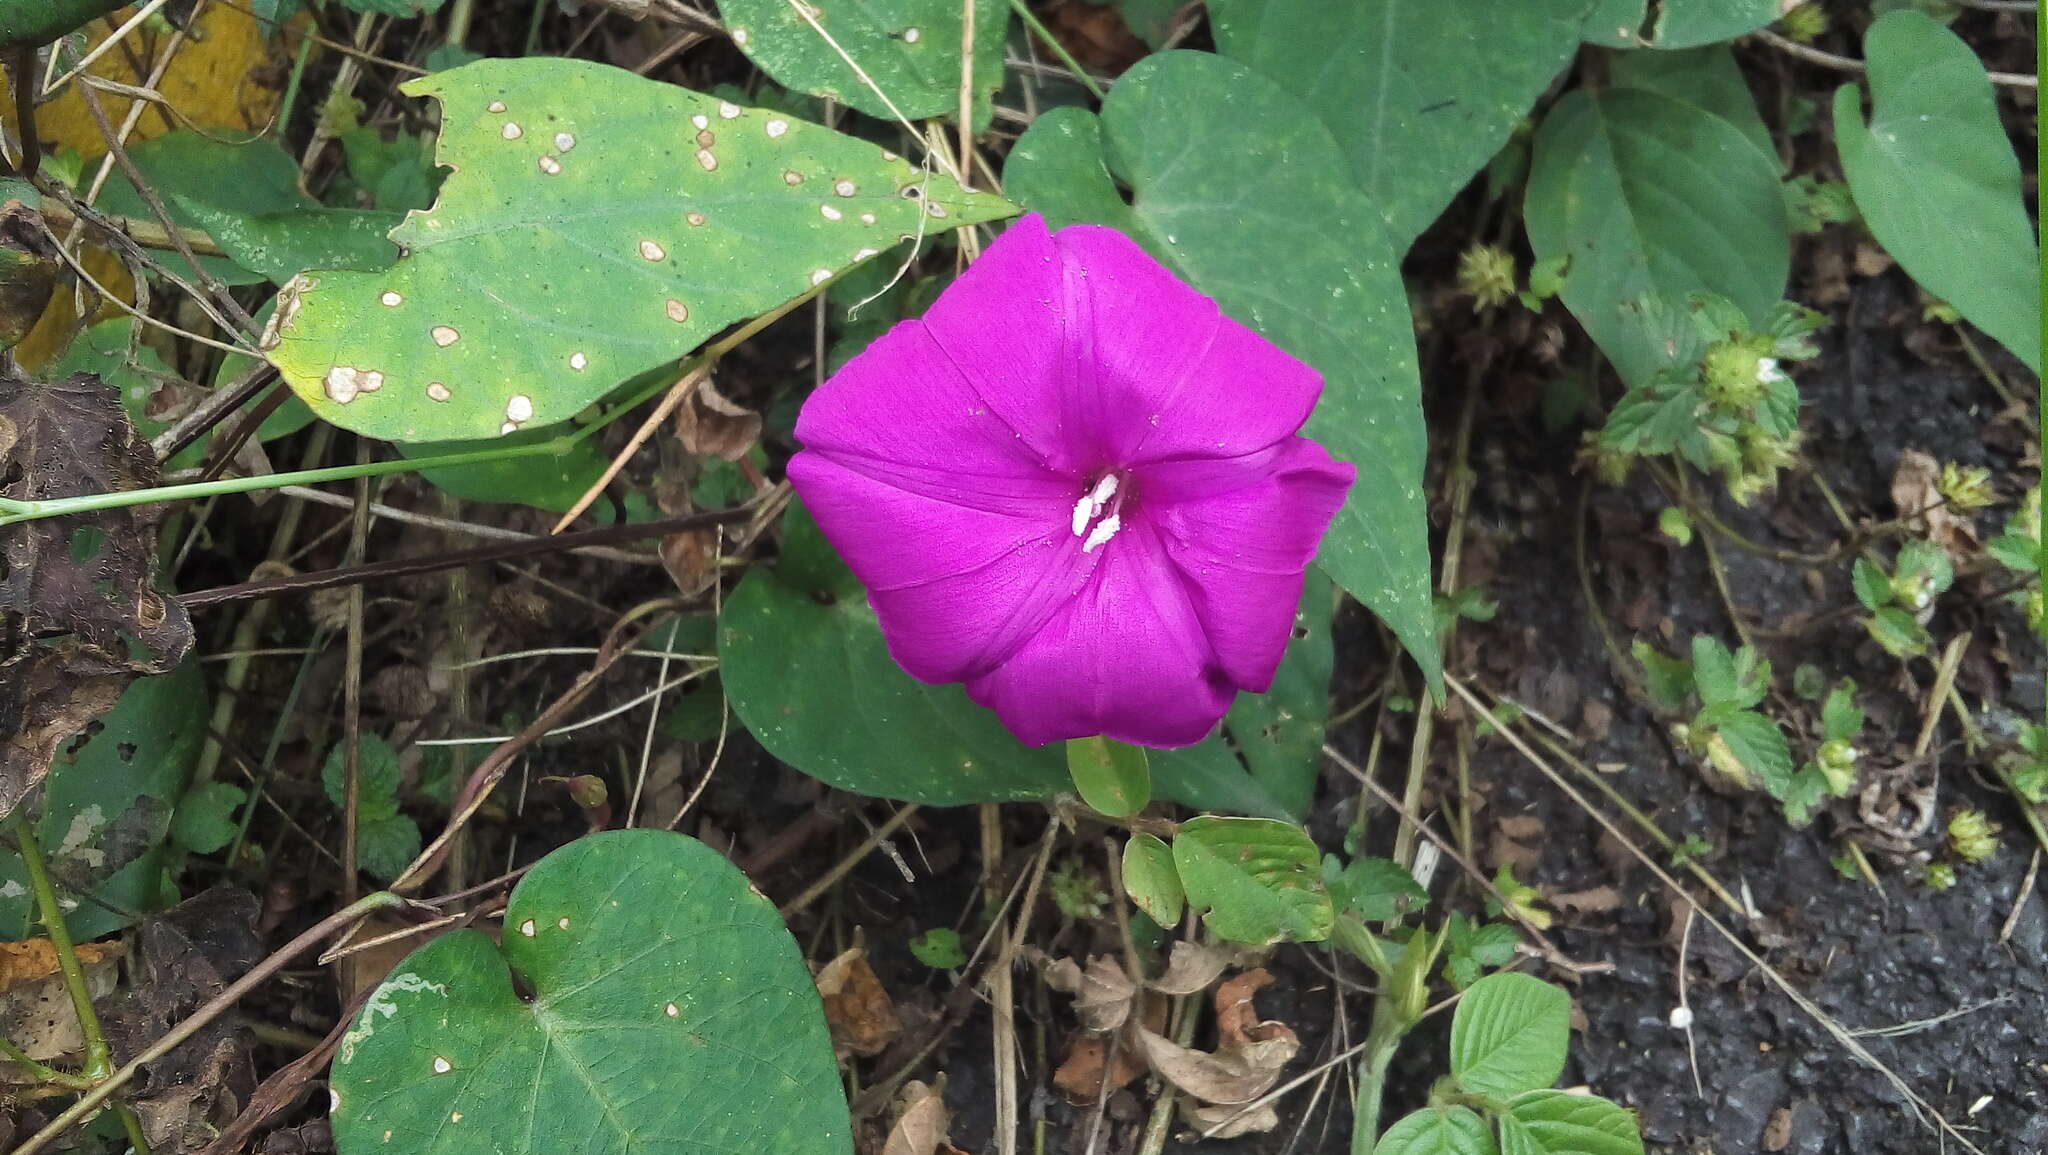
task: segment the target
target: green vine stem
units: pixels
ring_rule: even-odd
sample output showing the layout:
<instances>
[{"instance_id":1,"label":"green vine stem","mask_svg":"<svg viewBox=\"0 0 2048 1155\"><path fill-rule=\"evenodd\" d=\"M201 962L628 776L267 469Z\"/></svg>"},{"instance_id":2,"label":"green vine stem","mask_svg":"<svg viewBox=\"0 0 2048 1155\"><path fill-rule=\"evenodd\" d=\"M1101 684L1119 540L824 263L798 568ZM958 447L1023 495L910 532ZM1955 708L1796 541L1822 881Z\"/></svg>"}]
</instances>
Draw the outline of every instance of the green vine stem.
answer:
<instances>
[{"instance_id":1,"label":"green vine stem","mask_svg":"<svg viewBox=\"0 0 2048 1155\"><path fill-rule=\"evenodd\" d=\"M765 313L683 362L673 374L663 374L585 426L540 442L408 459L398 459L240 478L229 478L158 487L30 501L0 497L0 528L33 520L152 503L192 499L375 476L531 456L560 455L597 433L627 412L669 388L676 377L698 372L830 286L829 280L772 311Z\"/></svg>"},{"instance_id":2,"label":"green vine stem","mask_svg":"<svg viewBox=\"0 0 2048 1155\"><path fill-rule=\"evenodd\" d=\"M1099 83L1044 26L1023 0L1011 0L1011 7L1034 36L1050 48L1074 75L1077 81L1098 101L1106 100L1106 93Z\"/></svg>"},{"instance_id":3,"label":"green vine stem","mask_svg":"<svg viewBox=\"0 0 2048 1155\"><path fill-rule=\"evenodd\" d=\"M79 1022L84 1041L83 1077L93 1080L103 1079L112 1069L111 1053L92 1003L83 968L80 964L39 843L22 807L17 807L8 821L17 843L39 914L56 955L69 997Z\"/></svg>"},{"instance_id":4,"label":"green vine stem","mask_svg":"<svg viewBox=\"0 0 2048 1155\"><path fill-rule=\"evenodd\" d=\"M1351 1151L1355 1155L1371 1155L1376 1145L1386 1080L1395 1054L1410 1025L1402 1022L1385 999L1376 1002L1364 1054L1360 1060L1358 1093L1355 1101Z\"/></svg>"}]
</instances>

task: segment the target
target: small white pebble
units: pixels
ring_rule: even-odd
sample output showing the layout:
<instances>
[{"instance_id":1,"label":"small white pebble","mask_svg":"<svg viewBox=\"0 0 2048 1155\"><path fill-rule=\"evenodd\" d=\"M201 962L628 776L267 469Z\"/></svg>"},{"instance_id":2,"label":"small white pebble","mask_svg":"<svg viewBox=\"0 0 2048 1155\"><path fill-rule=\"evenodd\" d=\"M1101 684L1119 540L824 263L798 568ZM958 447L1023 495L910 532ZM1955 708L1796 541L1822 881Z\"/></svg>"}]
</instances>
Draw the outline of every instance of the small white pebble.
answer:
<instances>
[{"instance_id":1,"label":"small white pebble","mask_svg":"<svg viewBox=\"0 0 2048 1155\"><path fill-rule=\"evenodd\" d=\"M452 1070L452 1064L444 1057L436 1056L432 1065L436 1074L445 1074Z\"/></svg>"},{"instance_id":2,"label":"small white pebble","mask_svg":"<svg viewBox=\"0 0 2048 1155\"><path fill-rule=\"evenodd\" d=\"M403 303L402 295L395 291L387 291L380 295L380 303L387 307L396 307Z\"/></svg>"},{"instance_id":3,"label":"small white pebble","mask_svg":"<svg viewBox=\"0 0 2048 1155\"><path fill-rule=\"evenodd\" d=\"M531 419L534 413L534 406L530 396L523 394L515 394L508 401L505 411L505 415L508 420L516 422L524 422Z\"/></svg>"},{"instance_id":4,"label":"small white pebble","mask_svg":"<svg viewBox=\"0 0 2048 1155\"><path fill-rule=\"evenodd\" d=\"M501 132L502 138L509 141L518 139L523 135L523 131L517 123L508 121L503 126Z\"/></svg>"},{"instance_id":5,"label":"small white pebble","mask_svg":"<svg viewBox=\"0 0 2048 1155\"><path fill-rule=\"evenodd\" d=\"M750 35L747 29L743 28L734 28L731 32L731 36L735 44L743 46L749 42Z\"/></svg>"},{"instance_id":6,"label":"small white pebble","mask_svg":"<svg viewBox=\"0 0 2048 1155\"><path fill-rule=\"evenodd\" d=\"M1670 1028L1677 1030L1684 1030L1692 1026L1694 1019L1693 1013L1689 1007L1679 1006L1671 1010L1668 1021Z\"/></svg>"},{"instance_id":7,"label":"small white pebble","mask_svg":"<svg viewBox=\"0 0 2048 1155\"><path fill-rule=\"evenodd\" d=\"M574 370L580 371L586 368L588 364L588 357L582 352L573 353L569 360L569 365Z\"/></svg>"},{"instance_id":8,"label":"small white pebble","mask_svg":"<svg viewBox=\"0 0 2048 1155\"><path fill-rule=\"evenodd\" d=\"M565 131L555 134L554 143L557 150L561 152L567 152L574 148L577 142L575 136L571 133Z\"/></svg>"},{"instance_id":9,"label":"small white pebble","mask_svg":"<svg viewBox=\"0 0 2048 1155\"><path fill-rule=\"evenodd\" d=\"M915 26L906 28L902 34L903 41L908 44L916 44L921 38L921 30Z\"/></svg>"}]
</instances>

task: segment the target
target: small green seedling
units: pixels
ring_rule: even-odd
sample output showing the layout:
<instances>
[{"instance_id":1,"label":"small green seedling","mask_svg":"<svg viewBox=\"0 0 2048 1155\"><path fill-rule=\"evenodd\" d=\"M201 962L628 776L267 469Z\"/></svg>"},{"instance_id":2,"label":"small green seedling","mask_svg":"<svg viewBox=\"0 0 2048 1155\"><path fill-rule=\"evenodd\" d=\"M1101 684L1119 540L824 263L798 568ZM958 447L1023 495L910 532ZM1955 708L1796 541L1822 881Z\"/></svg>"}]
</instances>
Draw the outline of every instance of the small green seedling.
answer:
<instances>
[{"instance_id":1,"label":"small green seedling","mask_svg":"<svg viewBox=\"0 0 2048 1155\"><path fill-rule=\"evenodd\" d=\"M967 960L961 937L958 932L949 928L933 928L909 940L908 946L914 957L930 968L947 970L956 969L965 965Z\"/></svg>"},{"instance_id":2,"label":"small green seedling","mask_svg":"<svg viewBox=\"0 0 2048 1155\"><path fill-rule=\"evenodd\" d=\"M1932 615L1934 602L1953 583L1954 571L1945 549L1917 538L1902 544L1890 574L1867 558L1858 558L1853 568L1852 583L1856 597L1871 613L1864 622L1873 639L1896 657L1905 658L1925 655L1933 645L1925 624Z\"/></svg>"},{"instance_id":3,"label":"small green seedling","mask_svg":"<svg viewBox=\"0 0 2048 1155\"><path fill-rule=\"evenodd\" d=\"M356 850L358 864L363 871L387 881L396 877L420 851L422 838L416 822L399 811L400 767L397 752L381 737L367 733L361 736L358 764ZM345 811L346 795L345 747L339 743L330 750L321 770L323 789L338 813Z\"/></svg>"},{"instance_id":4,"label":"small green seedling","mask_svg":"<svg viewBox=\"0 0 2048 1155\"><path fill-rule=\"evenodd\" d=\"M2044 602L2043 588L2038 576L2042 551L2041 487L2037 485L2028 490L2018 511L2007 520L2004 533L1986 544L1987 553L2005 567L2020 573L2038 575L2026 587L2009 595L2010 599L2021 606L2030 628L2037 633L2048 632L2048 602Z\"/></svg>"},{"instance_id":5,"label":"small green seedling","mask_svg":"<svg viewBox=\"0 0 2048 1155\"><path fill-rule=\"evenodd\" d=\"M1725 299L1701 293L1681 309L1655 298L1640 302L1634 313L1649 338L1672 353L1665 367L1633 387L1619 400L1593 444L1594 456L1604 478L1618 484L1635 458L1671 454L1704 472L1722 474L1730 495L1743 505L1774 484L1778 470L1791 463L1799 443L1797 386L1783 368L1786 362L1812 358L1818 350L1809 337L1823 322L1819 313L1782 301L1761 333L1752 332L1744 312Z\"/></svg>"},{"instance_id":6,"label":"small green seedling","mask_svg":"<svg viewBox=\"0 0 2048 1155\"><path fill-rule=\"evenodd\" d=\"M1540 929L1548 929L1552 924L1552 914L1541 907L1542 896L1537 890L1519 881L1515 876L1512 863L1502 862L1494 879L1494 888L1499 897L1489 897L1486 905L1489 915L1506 915Z\"/></svg>"},{"instance_id":7,"label":"small green seedling","mask_svg":"<svg viewBox=\"0 0 2048 1155\"><path fill-rule=\"evenodd\" d=\"M1462 587L1450 595L1438 595L1434 600L1436 621L1439 631L1446 629L1460 619L1484 623L1493 620L1498 611L1498 603L1487 595L1483 586Z\"/></svg>"},{"instance_id":8,"label":"small green seedling","mask_svg":"<svg viewBox=\"0 0 2048 1155\"><path fill-rule=\"evenodd\" d=\"M1644 1150L1638 1123L1628 1110L1600 1096L1550 1089L1564 1070L1569 1040L1571 998L1562 988L1518 972L1482 977L1467 990L1454 1012L1451 1035L1450 1073L1432 1089L1429 1104L1397 1121L1379 1137L1373 1155L1475 1155L1482 1152L1581 1152L1602 1155L1636 1155Z\"/></svg>"}]
</instances>

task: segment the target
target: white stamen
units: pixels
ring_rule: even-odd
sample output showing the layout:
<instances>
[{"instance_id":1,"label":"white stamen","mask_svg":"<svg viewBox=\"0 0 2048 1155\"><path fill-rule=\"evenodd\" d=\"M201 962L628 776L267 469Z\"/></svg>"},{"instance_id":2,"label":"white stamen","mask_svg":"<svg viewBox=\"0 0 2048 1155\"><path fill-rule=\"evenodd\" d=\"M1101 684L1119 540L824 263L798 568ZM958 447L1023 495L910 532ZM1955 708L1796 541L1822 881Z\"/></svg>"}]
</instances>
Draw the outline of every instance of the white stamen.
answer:
<instances>
[{"instance_id":1,"label":"white stamen","mask_svg":"<svg viewBox=\"0 0 2048 1155\"><path fill-rule=\"evenodd\" d=\"M1090 522L1095 515L1097 507L1090 496L1084 495L1076 503L1072 516L1072 531L1074 536L1081 537L1086 533Z\"/></svg>"},{"instance_id":2,"label":"white stamen","mask_svg":"<svg viewBox=\"0 0 2048 1155\"><path fill-rule=\"evenodd\" d=\"M1090 553L1113 538L1120 528L1120 515L1112 514L1096 524L1083 543L1082 550L1083 554Z\"/></svg>"},{"instance_id":3,"label":"white stamen","mask_svg":"<svg viewBox=\"0 0 2048 1155\"><path fill-rule=\"evenodd\" d=\"M1776 358L1765 357L1759 360L1758 364L1757 381L1767 384L1782 380L1786 377Z\"/></svg>"},{"instance_id":4,"label":"white stamen","mask_svg":"<svg viewBox=\"0 0 2048 1155\"><path fill-rule=\"evenodd\" d=\"M1089 496L1098 512L1114 495L1118 487L1118 481L1114 473L1103 477L1096 485Z\"/></svg>"}]
</instances>

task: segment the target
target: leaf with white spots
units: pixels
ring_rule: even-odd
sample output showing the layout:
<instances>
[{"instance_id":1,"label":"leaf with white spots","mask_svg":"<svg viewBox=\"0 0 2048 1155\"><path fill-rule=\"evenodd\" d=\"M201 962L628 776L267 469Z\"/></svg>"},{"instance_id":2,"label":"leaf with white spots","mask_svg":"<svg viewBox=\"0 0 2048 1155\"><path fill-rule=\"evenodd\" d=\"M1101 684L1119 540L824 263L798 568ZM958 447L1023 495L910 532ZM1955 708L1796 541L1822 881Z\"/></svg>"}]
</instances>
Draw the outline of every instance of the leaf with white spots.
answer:
<instances>
[{"instance_id":1,"label":"leaf with white spots","mask_svg":"<svg viewBox=\"0 0 2048 1155\"><path fill-rule=\"evenodd\" d=\"M285 287L267 355L320 417L392 441L474 440L567 420L629 378L674 361L726 326L774 308L907 237L999 218L1016 210L1000 197L968 191L865 142L776 112L756 110L581 60L487 60L410 82L406 91L439 99L444 110L437 159L454 169L432 210L412 213L391 235L406 255L384 272L313 271Z\"/></svg>"},{"instance_id":2,"label":"leaf with white spots","mask_svg":"<svg viewBox=\"0 0 2048 1155\"><path fill-rule=\"evenodd\" d=\"M518 883L505 910L503 947L473 928L441 937L409 955L370 997L341 1042L332 1073L334 1138L339 1155L601 1151L624 1155L682 1152L774 1152L778 1155L850 1155L850 1126L820 1000L799 949L773 907L724 856L685 836L657 830L624 830L586 836L547 856Z\"/></svg>"},{"instance_id":3,"label":"leaf with white spots","mask_svg":"<svg viewBox=\"0 0 2048 1155\"><path fill-rule=\"evenodd\" d=\"M1260 74L1210 53L1173 51L1147 57L1118 80L1098 118L1074 107L1049 111L1019 140L1006 167L1007 190L1055 226L1086 220L1120 228L1218 302L1226 313L1313 366L1325 377L1325 393L1303 432L1358 468L1358 478L1324 539L1317 564L1392 627L1432 684L1441 684L1422 484L1425 438L1412 321L1406 293L1374 204L1354 186L1350 161L1308 107ZM1132 191L1128 204L1116 189L1119 181Z\"/></svg>"},{"instance_id":4,"label":"leaf with white spots","mask_svg":"<svg viewBox=\"0 0 2048 1155\"><path fill-rule=\"evenodd\" d=\"M837 100L872 116L888 118L958 117L964 39L961 0L720 0L719 7L733 40L755 64L786 87ZM978 128L988 123L991 96L1002 83L1003 48L1010 12L1007 0L972 0L974 12L972 67L973 117Z\"/></svg>"}]
</instances>

